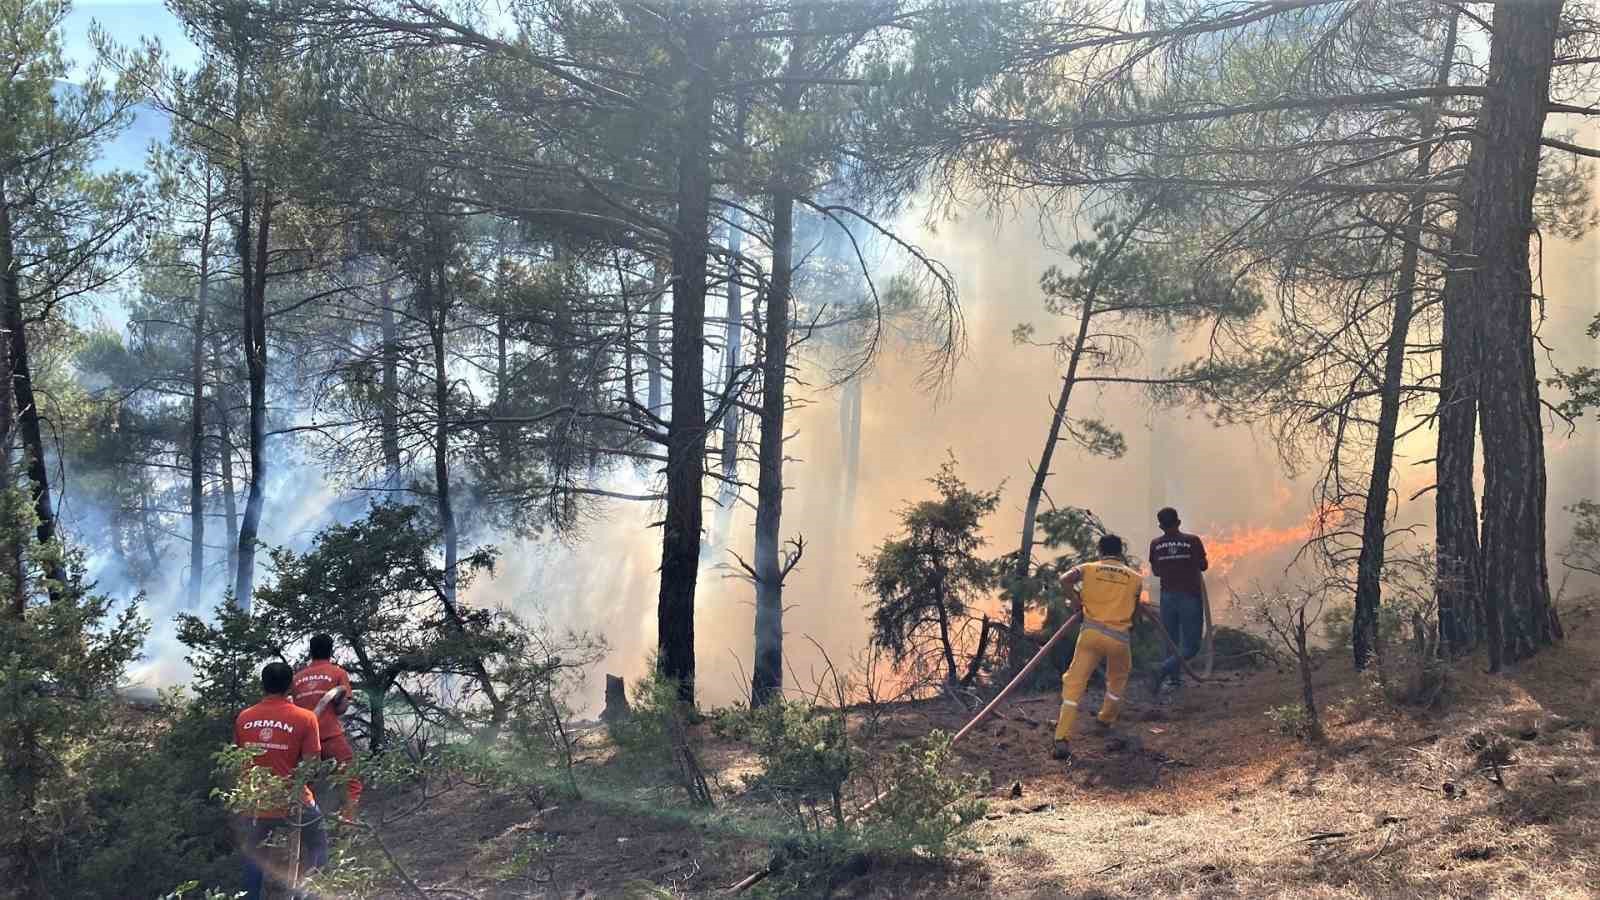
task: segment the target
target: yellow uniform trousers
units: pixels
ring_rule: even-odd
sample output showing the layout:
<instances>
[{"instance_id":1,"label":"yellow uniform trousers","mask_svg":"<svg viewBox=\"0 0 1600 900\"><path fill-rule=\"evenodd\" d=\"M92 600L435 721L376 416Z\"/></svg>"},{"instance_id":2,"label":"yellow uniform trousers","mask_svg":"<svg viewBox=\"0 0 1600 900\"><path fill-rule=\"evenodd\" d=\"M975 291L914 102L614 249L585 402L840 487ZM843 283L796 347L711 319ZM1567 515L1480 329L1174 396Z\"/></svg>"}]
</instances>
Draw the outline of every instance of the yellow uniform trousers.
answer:
<instances>
[{"instance_id":1,"label":"yellow uniform trousers","mask_svg":"<svg viewBox=\"0 0 1600 900\"><path fill-rule=\"evenodd\" d=\"M1081 628L1069 669L1062 677L1062 703L1054 739L1060 741L1069 741L1078 711L1078 704L1094 671L1104 659L1107 669L1105 698L1098 716L1099 721L1110 726L1117 720L1131 669L1131 650L1127 634L1109 629L1092 622L1085 622Z\"/></svg>"}]
</instances>

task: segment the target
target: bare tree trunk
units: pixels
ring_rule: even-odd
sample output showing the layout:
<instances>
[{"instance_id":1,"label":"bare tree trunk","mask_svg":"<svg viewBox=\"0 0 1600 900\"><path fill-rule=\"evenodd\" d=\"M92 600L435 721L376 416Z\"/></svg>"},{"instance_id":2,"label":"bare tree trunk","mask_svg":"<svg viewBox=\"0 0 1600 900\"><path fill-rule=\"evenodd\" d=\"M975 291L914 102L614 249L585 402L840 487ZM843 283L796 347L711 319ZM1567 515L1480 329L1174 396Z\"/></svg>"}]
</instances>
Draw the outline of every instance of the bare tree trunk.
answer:
<instances>
[{"instance_id":1,"label":"bare tree trunk","mask_svg":"<svg viewBox=\"0 0 1600 900\"><path fill-rule=\"evenodd\" d=\"M153 518L150 503L148 482L141 478L140 493L140 530L147 562L152 572L160 571L161 555L157 533L152 523Z\"/></svg>"},{"instance_id":2,"label":"bare tree trunk","mask_svg":"<svg viewBox=\"0 0 1600 900\"><path fill-rule=\"evenodd\" d=\"M761 706L783 695L783 582L787 575L780 553L783 494L784 448L793 271L793 243L794 192L799 174L786 158L781 160L778 186L772 193L772 266L765 307L756 518L755 522L754 563L756 586L755 637L751 706ZM785 69L790 81L780 97L780 110L785 116L795 114L802 96L799 80L809 41L796 38L791 47ZM810 25L810 12L802 7L790 14L793 28L802 34ZM780 144L777 152L781 158L791 149Z\"/></svg>"},{"instance_id":3,"label":"bare tree trunk","mask_svg":"<svg viewBox=\"0 0 1600 900\"><path fill-rule=\"evenodd\" d=\"M233 442L231 418L231 401L225 376L220 378L213 391L217 417L219 449L219 463L226 532L230 536L238 534L239 527L235 480L233 467L235 447ZM226 572L235 572L237 568L237 543L228 541ZM213 368L222 377L224 372L219 353L213 346Z\"/></svg>"},{"instance_id":4,"label":"bare tree trunk","mask_svg":"<svg viewBox=\"0 0 1600 900\"><path fill-rule=\"evenodd\" d=\"M452 499L449 460L449 432L448 427L450 378L448 368L446 333L449 324L441 274L440 283L425 287L432 307L429 312L429 327L434 367L434 394L435 414L433 443L436 509L439 517L444 551L444 592L447 603L454 604L457 598L458 568L458 535ZM431 279L435 276L431 273L424 278Z\"/></svg>"},{"instance_id":5,"label":"bare tree trunk","mask_svg":"<svg viewBox=\"0 0 1600 900\"><path fill-rule=\"evenodd\" d=\"M265 451L266 433L266 385L268 374L265 296L272 203L270 192L264 188L260 190L260 219L252 232L250 220L257 188L246 164L241 167L241 220L238 235L243 291L244 325L244 343L249 382L249 438L250 480L245 508L239 532L234 598L235 606L244 611L250 611L254 582L254 566L268 470Z\"/></svg>"},{"instance_id":6,"label":"bare tree trunk","mask_svg":"<svg viewBox=\"0 0 1600 900\"><path fill-rule=\"evenodd\" d=\"M1019 552L1012 577L1010 620L1009 663L1013 671L1018 670L1029 658L1026 648L1025 621L1027 603L1031 596L1029 584L1037 518L1051 464L1064 422L1092 315L1092 304L1085 302L1079 328L1070 357L1067 375L1063 378L1059 396L1054 406L1052 418L1025 504Z\"/></svg>"},{"instance_id":7,"label":"bare tree trunk","mask_svg":"<svg viewBox=\"0 0 1600 900\"><path fill-rule=\"evenodd\" d=\"M1482 189L1483 143L1474 138L1456 209L1456 226L1450 240L1450 266L1444 275L1442 348L1438 378L1438 449L1435 453L1434 531L1438 565L1438 626L1453 653L1465 653L1481 640L1490 645L1490 657L1499 653L1499 639L1490 640L1490 605L1483 601L1483 557L1478 546L1477 456L1478 402L1478 317L1472 306L1472 236L1477 229L1478 192Z\"/></svg>"},{"instance_id":8,"label":"bare tree trunk","mask_svg":"<svg viewBox=\"0 0 1600 900\"><path fill-rule=\"evenodd\" d=\"M496 361L495 414L498 418L510 415L512 401L508 387L510 377L509 352L507 333L508 325L503 309L497 315L495 332L496 342ZM502 424L495 427L495 437L499 460L502 465L507 464L514 452L515 429L511 426Z\"/></svg>"},{"instance_id":9,"label":"bare tree trunk","mask_svg":"<svg viewBox=\"0 0 1600 900\"><path fill-rule=\"evenodd\" d=\"M447 339L450 303L444 263L437 260L423 278L424 301L428 304L428 324L433 355L435 416L433 442L436 507L440 522L444 559L443 605L452 627L459 635L466 635L466 618L461 611L458 599L459 569L459 532L454 510L449 455L450 375L448 365ZM473 656L471 662L472 673L490 706L492 730L496 733L509 717L509 711L481 657Z\"/></svg>"},{"instance_id":10,"label":"bare tree trunk","mask_svg":"<svg viewBox=\"0 0 1600 900\"><path fill-rule=\"evenodd\" d=\"M1482 159L1478 141L1474 141L1457 210L1442 298L1440 393L1437 417L1435 516L1437 568L1436 593L1441 631L1453 654L1465 654L1481 638L1488 640L1488 618L1482 592L1482 564L1475 480L1477 431L1478 321L1471 307L1471 260Z\"/></svg>"},{"instance_id":11,"label":"bare tree trunk","mask_svg":"<svg viewBox=\"0 0 1600 900\"><path fill-rule=\"evenodd\" d=\"M842 486L840 494L840 508L837 526L840 536L847 536L853 517L854 503L858 487L860 463L862 408L864 389L863 380L865 376L859 373L843 384L840 396L840 429L842 449Z\"/></svg>"},{"instance_id":12,"label":"bare tree trunk","mask_svg":"<svg viewBox=\"0 0 1600 900\"><path fill-rule=\"evenodd\" d=\"M47 546L55 541L57 524L51 495L41 418L31 379L31 366L18 273L13 254L12 226L7 188L4 178L0 176L0 256L10 263L0 275L0 291L3 295L5 325L8 330L11 380L15 405L13 411L20 429L28 478L32 487L32 501L37 519L36 533L39 544ZM52 585L49 590L53 597L59 590L54 585L65 584L66 572L59 558L52 556L46 574Z\"/></svg>"},{"instance_id":13,"label":"bare tree trunk","mask_svg":"<svg viewBox=\"0 0 1600 900\"><path fill-rule=\"evenodd\" d=\"M947 670L947 684L952 687L960 683L959 671L955 655L948 609L946 605L946 599L941 591L936 603L937 615L937 621L941 643L941 650Z\"/></svg>"},{"instance_id":14,"label":"bare tree trunk","mask_svg":"<svg viewBox=\"0 0 1600 900\"><path fill-rule=\"evenodd\" d=\"M199 608L204 578L205 554L205 507L204 500L205 450L205 401L206 363L205 343L210 282L210 246L212 221L208 180L207 206L200 244L199 278L194 319L191 367L190 470L189 496L190 514L190 552L187 606L191 611Z\"/></svg>"},{"instance_id":15,"label":"bare tree trunk","mask_svg":"<svg viewBox=\"0 0 1600 900\"><path fill-rule=\"evenodd\" d=\"M645 329L647 385L647 407L651 414L660 416L663 406L663 380L661 363L662 353L660 332L664 286L670 274L664 263L658 259L655 266L655 277L647 304Z\"/></svg>"},{"instance_id":16,"label":"bare tree trunk","mask_svg":"<svg viewBox=\"0 0 1600 900\"><path fill-rule=\"evenodd\" d=\"M783 190L773 194L773 248L771 280L767 293L765 322L766 328L762 365L762 393L754 559L756 579L755 647L752 677L751 706L761 706L782 695L783 575L780 554L780 533L783 493L783 452L793 260L793 196Z\"/></svg>"},{"instance_id":17,"label":"bare tree trunk","mask_svg":"<svg viewBox=\"0 0 1600 900\"><path fill-rule=\"evenodd\" d=\"M14 539L21 534L14 516L21 511L14 506L16 485L12 449L14 419L12 381L9 340L0 340L0 377L5 380L0 386L0 515L0 572L7 583L7 606L18 621L26 614L27 590L24 577L21 545ZM0 238L0 274L11 269L10 241Z\"/></svg>"},{"instance_id":18,"label":"bare tree trunk","mask_svg":"<svg viewBox=\"0 0 1600 900\"><path fill-rule=\"evenodd\" d=\"M1546 478L1540 405L1532 335L1533 292L1528 243L1534 227L1532 206L1556 37L1563 0L1529 0L1496 6L1487 92L1477 121L1484 148L1475 246L1477 261L1472 287L1481 351L1479 410L1484 438L1485 481L1482 536L1486 602L1500 618L1505 631L1493 663L1526 657L1561 636L1550 599L1545 543Z\"/></svg>"},{"instance_id":19,"label":"bare tree trunk","mask_svg":"<svg viewBox=\"0 0 1600 900\"><path fill-rule=\"evenodd\" d=\"M393 481L398 478L401 466L399 430L399 398L398 371L400 355L392 285L385 283L380 290L382 347L382 394L380 414L381 437L386 479Z\"/></svg>"},{"instance_id":20,"label":"bare tree trunk","mask_svg":"<svg viewBox=\"0 0 1600 900\"><path fill-rule=\"evenodd\" d=\"M672 237L673 288L671 349L671 408L667 447L666 500L658 609L659 663L662 675L677 682L681 700L693 704L695 671L694 608L703 518L702 494L705 457L706 417L704 394L704 304L707 268L707 228L711 193L710 148L714 107L713 70L716 42L714 27L706 11L693 12L685 39L685 117L680 143L676 229Z\"/></svg>"},{"instance_id":21,"label":"bare tree trunk","mask_svg":"<svg viewBox=\"0 0 1600 900\"><path fill-rule=\"evenodd\" d=\"M1012 574L1010 619L1009 664L1013 672L1020 670L1030 656L1026 651L1025 618L1027 603L1030 598L1030 575L1038 512L1054 453L1067 417L1068 404L1078 377L1078 370L1089 339L1089 333L1104 269L1098 260L1085 296L1059 396L1054 406L1052 418L1025 504L1018 556ZM1152 199L1125 228L1116 246L1107 250L1101 261L1118 256L1141 224L1156 207Z\"/></svg>"},{"instance_id":22,"label":"bare tree trunk","mask_svg":"<svg viewBox=\"0 0 1600 900\"><path fill-rule=\"evenodd\" d=\"M1377 641L1381 599L1381 579L1385 563L1389 496L1409 334L1413 313L1427 196L1420 192L1410 198L1400 270L1397 278L1393 316L1387 343L1373 462L1365 499L1361 548L1358 559L1352 643L1355 665L1359 670L1367 666ZM1419 134L1426 143L1418 149L1417 182L1425 182L1431 171L1436 126L1434 109L1425 108ZM1457 19L1451 17L1435 84L1447 86L1455 51Z\"/></svg>"},{"instance_id":23,"label":"bare tree trunk","mask_svg":"<svg viewBox=\"0 0 1600 900\"><path fill-rule=\"evenodd\" d=\"M724 356L724 392L731 396L742 357L743 317L742 292L738 259L742 245L741 214L736 210L730 212L727 247L731 258L727 299ZM737 402L727 408L722 422L721 465L723 481L718 490L718 508L716 514L716 536L719 546L725 546L729 536L734 506L737 497L738 457L738 441L742 410Z\"/></svg>"},{"instance_id":24,"label":"bare tree trunk","mask_svg":"<svg viewBox=\"0 0 1600 900\"><path fill-rule=\"evenodd\" d=\"M1293 624L1297 662L1301 677L1302 701L1307 720L1307 737L1314 741L1321 741L1324 736L1318 708L1315 699L1309 638L1310 624L1307 620L1305 608L1303 604L1297 611L1297 616Z\"/></svg>"}]
</instances>

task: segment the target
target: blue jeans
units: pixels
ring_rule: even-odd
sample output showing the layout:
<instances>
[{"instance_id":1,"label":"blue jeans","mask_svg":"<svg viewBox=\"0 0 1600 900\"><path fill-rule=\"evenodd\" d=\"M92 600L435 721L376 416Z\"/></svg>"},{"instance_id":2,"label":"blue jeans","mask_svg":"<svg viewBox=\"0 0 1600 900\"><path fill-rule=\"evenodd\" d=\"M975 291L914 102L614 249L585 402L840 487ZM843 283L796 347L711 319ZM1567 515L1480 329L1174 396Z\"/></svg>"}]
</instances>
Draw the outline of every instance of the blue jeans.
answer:
<instances>
[{"instance_id":1,"label":"blue jeans","mask_svg":"<svg viewBox=\"0 0 1600 900\"><path fill-rule=\"evenodd\" d=\"M1204 618L1203 601L1199 594L1162 589L1160 597L1160 612L1163 626L1181 651L1184 659L1191 659L1198 654L1201 646ZM1171 678L1177 683L1182 684L1182 669L1178 656L1168 656L1161 667L1162 679Z\"/></svg>"},{"instance_id":2,"label":"blue jeans","mask_svg":"<svg viewBox=\"0 0 1600 900\"><path fill-rule=\"evenodd\" d=\"M243 824L243 886L247 900L260 900L263 892L265 874L258 861L262 855L262 846L276 830L294 827L290 819L277 818L273 819L246 819ZM327 865L328 843L322 815L318 807L313 804L302 811L303 823L300 827L300 873L304 874Z\"/></svg>"}]
</instances>

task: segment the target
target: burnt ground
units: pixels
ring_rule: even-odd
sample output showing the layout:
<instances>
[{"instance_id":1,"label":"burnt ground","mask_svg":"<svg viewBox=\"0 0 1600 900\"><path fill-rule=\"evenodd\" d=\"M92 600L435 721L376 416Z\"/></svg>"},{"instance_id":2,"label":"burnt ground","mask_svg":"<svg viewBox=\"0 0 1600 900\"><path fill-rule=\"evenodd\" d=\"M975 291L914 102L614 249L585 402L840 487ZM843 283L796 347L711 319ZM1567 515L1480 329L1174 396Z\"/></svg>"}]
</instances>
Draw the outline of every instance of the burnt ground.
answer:
<instances>
[{"instance_id":1,"label":"burnt ground","mask_svg":"<svg viewBox=\"0 0 1600 900\"><path fill-rule=\"evenodd\" d=\"M1133 746L1112 751L1082 718L1075 764L1066 769L1048 753L1056 699L1043 694L1022 698L956 748L961 766L989 776L989 814L971 830L972 846L947 863L912 860L872 867L837 892L848 897L1109 898L1145 896L1444 897L1600 897L1600 619L1591 608L1567 613L1568 643L1500 676L1482 674L1481 661L1461 664L1452 674L1446 703L1433 712L1402 709L1385 702L1343 659L1327 659L1315 676L1328 739L1315 748L1276 731L1267 711L1298 699L1298 676L1275 669L1223 674L1214 683L1191 686L1169 706L1134 691L1120 730ZM771 813L738 787L751 762L739 746L700 730L702 760L718 774L720 809L706 817L686 815L679 795L658 789L624 788L540 811L536 800L460 785L385 832L386 841L424 887L453 889L484 898L711 897L762 865L768 844L759 836ZM948 700L889 709L877 739L885 744L965 723L965 714ZM587 763L603 784L610 757L596 732ZM407 798L378 798L376 810Z\"/></svg>"}]
</instances>

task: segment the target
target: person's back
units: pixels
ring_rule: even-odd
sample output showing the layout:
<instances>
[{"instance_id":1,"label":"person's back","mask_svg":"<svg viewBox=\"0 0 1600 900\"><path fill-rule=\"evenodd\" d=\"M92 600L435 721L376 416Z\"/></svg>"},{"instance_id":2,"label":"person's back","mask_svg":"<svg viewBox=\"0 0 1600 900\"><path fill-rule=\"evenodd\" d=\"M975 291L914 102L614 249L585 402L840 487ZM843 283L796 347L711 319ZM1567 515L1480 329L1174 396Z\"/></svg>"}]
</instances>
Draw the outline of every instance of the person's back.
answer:
<instances>
[{"instance_id":1,"label":"person's back","mask_svg":"<svg viewBox=\"0 0 1600 900\"><path fill-rule=\"evenodd\" d=\"M1079 588L1083 613L1086 620L1120 632L1127 632L1131 627L1138 598L1143 587L1140 574L1121 561L1114 559L1103 559L1081 565L1082 577Z\"/></svg>"},{"instance_id":2,"label":"person's back","mask_svg":"<svg viewBox=\"0 0 1600 900\"><path fill-rule=\"evenodd\" d=\"M1180 531L1176 524L1170 529L1151 541L1149 557L1152 571L1160 580L1161 589L1199 595L1202 590L1202 573L1209 567L1203 542L1198 536Z\"/></svg>"},{"instance_id":3,"label":"person's back","mask_svg":"<svg viewBox=\"0 0 1600 900\"><path fill-rule=\"evenodd\" d=\"M1203 541L1198 536L1180 531L1181 521L1176 510L1169 507L1158 510L1157 519L1163 533L1150 543L1150 562L1152 571L1160 580L1160 608L1162 624L1180 650L1183 659L1193 658L1200 650L1204 619L1205 593L1203 574L1209 566ZM1154 689L1157 693L1168 679L1180 686L1182 682L1182 664L1177 654L1166 659L1156 676Z\"/></svg>"},{"instance_id":4,"label":"person's back","mask_svg":"<svg viewBox=\"0 0 1600 900\"><path fill-rule=\"evenodd\" d=\"M329 659L314 659L310 664L295 673L290 694L295 704L302 709L315 711L329 690L338 687L345 691L341 698L347 701L351 685L347 671ZM318 719L319 729L323 742L344 733L338 710L344 706L338 699L325 705Z\"/></svg>"},{"instance_id":5,"label":"person's back","mask_svg":"<svg viewBox=\"0 0 1600 900\"><path fill-rule=\"evenodd\" d=\"M322 743L316 713L298 707L289 697L294 672L285 664L277 661L264 667L261 678L263 699L237 714L234 725L234 745L255 752L246 769L260 768L283 780L291 779L300 763L319 759ZM326 841L320 815L309 787L304 787L297 805L303 807L291 817L287 795L277 802L261 803L246 814L242 826L245 897L249 900L261 898L268 869L281 879L290 868L283 863L296 857L283 848L302 847L299 857L302 870L315 868L325 863ZM288 831L289 841L270 841L274 832Z\"/></svg>"},{"instance_id":6,"label":"person's back","mask_svg":"<svg viewBox=\"0 0 1600 900\"><path fill-rule=\"evenodd\" d=\"M318 760L320 753L320 734L317 717L312 713L299 707L282 694L269 694L259 702L241 711L235 719L234 742L236 746L259 752L251 761L251 766L265 768L280 778L288 779L302 760ZM255 810L255 818L284 818L289 811L282 808L265 808ZM309 787L303 794L303 802L309 805L312 799Z\"/></svg>"},{"instance_id":7,"label":"person's back","mask_svg":"<svg viewBox=\"0 0 1600 900\"><path fill-rule=\"evenodd\" d=\"M342 726L341 717L348 707L352 694L351 680L345 669L332 661L333 637L327 634L316 634L310 640L311 662L294 675L291 694L296 704L304 710L320 710L318 717L321 740L320 757L337 761L340 769L347 775L345 798L337 813L346 820L355 819L364 784L359 777L350 774L349 769L354 759L354 753ZM330 698L329 691L338 688L340 693Z\"/></svg>"},{"instance_id":8,"label":"person's back","mask_svg":"<svg viewBox=\"0 0 1600 900\"><path fill-rule=\"evenodd\" d=\"M1143 587L1142 575L1125 562L1123 542L1118 536L1107 534L1099 539L1100 559L1071 568L1062 578L1063 589L1077 594L1076 606L1084 616L1069 668L1062 676L1062 702L1054 736L1054 754L1058 759L1071 760L1070 744L1079 702L1095 669L1104 661L1106 665L1106 684L1104 700L1096 720L1108 730L1117 722L1126 683L1131 669L1131 628Z\"/></svg>"}]
</instances>

